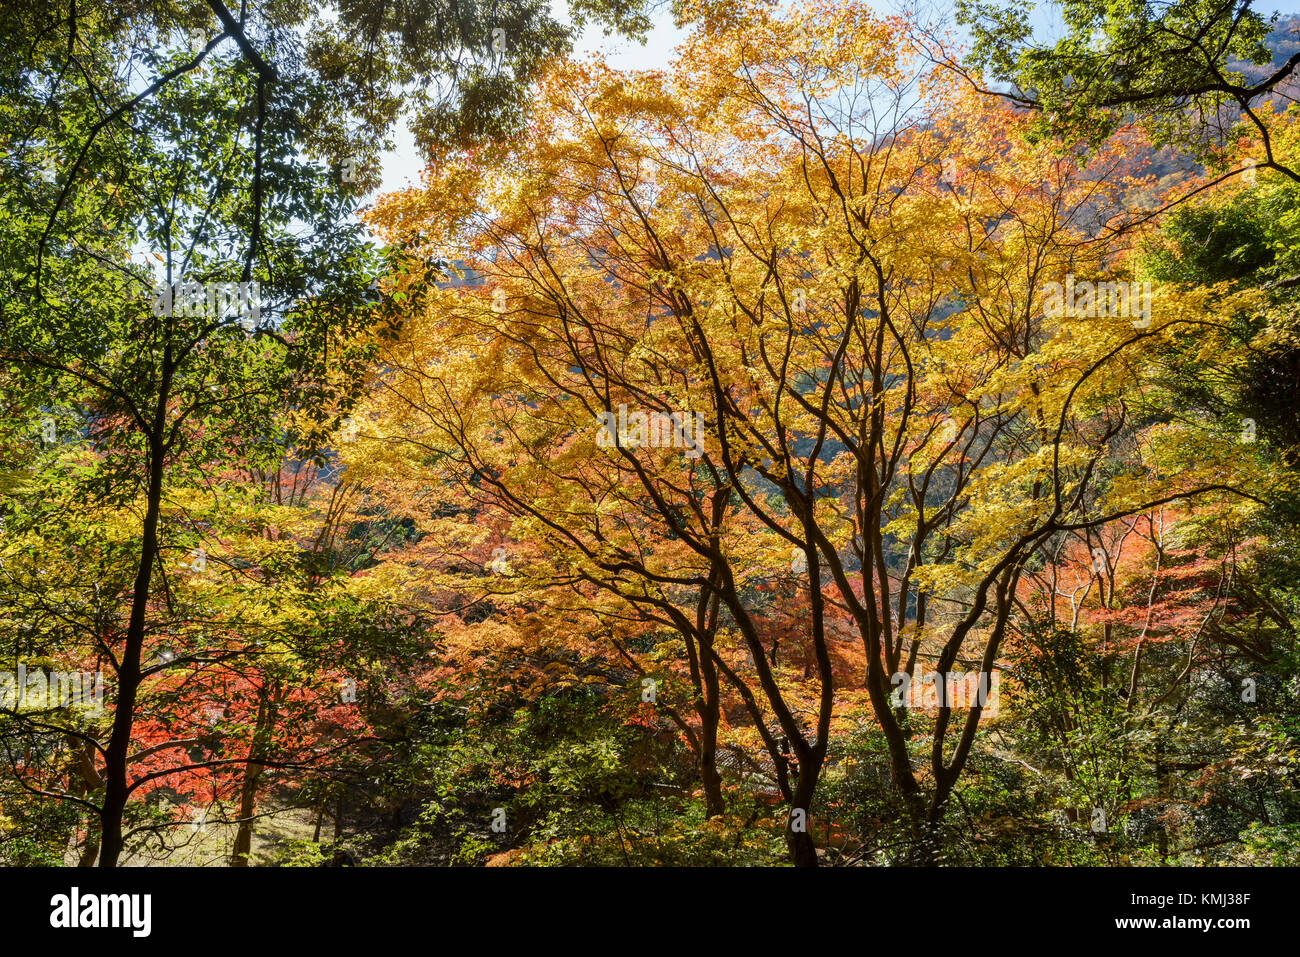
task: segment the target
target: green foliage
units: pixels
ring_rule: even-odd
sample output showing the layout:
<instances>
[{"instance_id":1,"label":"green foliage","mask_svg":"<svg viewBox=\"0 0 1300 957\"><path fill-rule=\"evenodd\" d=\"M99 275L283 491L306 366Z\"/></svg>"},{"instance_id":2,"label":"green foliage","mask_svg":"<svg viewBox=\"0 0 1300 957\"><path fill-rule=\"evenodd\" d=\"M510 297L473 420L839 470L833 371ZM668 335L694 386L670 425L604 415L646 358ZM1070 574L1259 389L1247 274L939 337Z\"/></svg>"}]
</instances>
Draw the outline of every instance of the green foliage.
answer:
<instances>
[{"instance_id":1,"label":"green foliage","mask_svg":"<svg viewBox=\"0 0 1300 957\"><path fill-rule=\"evenodd\" d=\"M504 854L512 864L705 865L778 862L784 855L779 823L740 789L731 789L732 811L720 818L705 820L702 803L692 795L692 768L679 746L628 720L636 704L588 686L542 696L531 702L512 701L504 686L482 699L465 697L463 687L447 687L450 696L431 707L419 723L408 728L412 761L393 768L382 790L420 804L414 821L366 856L370 863L480 863ZM505 832L491 830L497 808L504 812Z\"/></svg>"},{"instance_id":2,"label":"green foliage","mask_svg":"<svg viewBox=\"0 0 1300 957\"><path fill-rule=\"evenodd\" d=\"M969 62L995 80L1012 84L1012 98L1043 111L1037 133L1098 146L1124 123L1136 118L1144 121L1157 144L1172 144L1201 159L1223 164L1235 144L1215 136L1216 119L1224 109L1249 109L1282 80L1271 76L1258 87L1242 74L1247 65L1267 65L1274 57L1266 42L1272 24L1246 0L1176 0L1169 2L1137 0L1100 4L1087 0L1065 0L1053 5L1064 23L1064 34L1052 43L1034 37L1034 5L1026 0L957 0L957 18L974 37Z\"/></svg>"}]
</instances>

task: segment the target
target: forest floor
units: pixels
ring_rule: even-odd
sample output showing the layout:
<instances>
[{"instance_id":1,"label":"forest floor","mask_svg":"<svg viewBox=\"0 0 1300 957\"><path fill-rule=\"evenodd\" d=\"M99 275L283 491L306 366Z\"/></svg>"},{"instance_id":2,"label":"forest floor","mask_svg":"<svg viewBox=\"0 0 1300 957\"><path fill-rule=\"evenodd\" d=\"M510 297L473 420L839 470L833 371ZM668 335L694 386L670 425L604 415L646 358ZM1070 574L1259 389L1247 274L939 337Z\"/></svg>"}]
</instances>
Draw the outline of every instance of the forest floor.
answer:
<instances>
[{"instance_id":1,"label":"forest floor","mask_svg":"<svg viewBox=\"0 0 1300 957\"><path fill-rule=\"evenodd\" d=\"M319 856L314 842L315 816L311 810L287 805L271 795L264 803L252 830L251 866L315 865ZM167 848L154 847L143 853L123 855L122 866L228 866L238 826L224 821L214 807L207 817L171 828L167 838ZM333 836L333 822L327 816L321 831L321 843L329 843ZM64 861L69 866L77 865L81 847L70 847Z\"/></svg>"}]
</instances>

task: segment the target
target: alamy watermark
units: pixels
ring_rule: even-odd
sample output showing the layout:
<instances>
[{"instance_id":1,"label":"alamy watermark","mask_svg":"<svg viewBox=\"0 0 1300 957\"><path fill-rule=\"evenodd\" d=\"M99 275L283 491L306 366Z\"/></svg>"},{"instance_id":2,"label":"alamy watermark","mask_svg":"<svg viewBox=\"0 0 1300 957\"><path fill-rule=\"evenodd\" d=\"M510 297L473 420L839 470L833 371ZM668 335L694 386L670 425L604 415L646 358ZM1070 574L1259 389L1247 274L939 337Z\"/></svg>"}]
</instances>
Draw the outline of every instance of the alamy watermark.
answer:
<instances>
[{"instance_id":1,"label":"alamy watermark","mask_svg":"<svg viewBox=\"0 0 1300 957\"><path fill-rule=\"evenodd\" d=\"M1148 328L1151 322L1151 282L1104 282L1094 283L1087 280L1076 282L1073 274L1067 274L1065 283L1047 282L1044 287L1047 297L1044 306L1044 315L1050 319L1064 316L1090 318L1101 317L1123 317L1133 319L1132 325L1136 328Z\"/></svg>"},{"instance_id":2,"label":"alamy watermark","mask_svg":"<svg viewBox=\"0 0 1300 957\"><path fill-rule=\"evenodd\" d=\"M151 895L147 893L98 894L90 893L82 894L78 886L73 886L68 894L56 894L50 898L51 913L49 919L50 927L58 929L97 928L128 928L136 938L148 937L151 932Z\"/></svg>"},{"instance_id":3,"label":"alamy watermark","mask_svg":"<svg viewBox=\"0 0 1300 957\"><path fill-rule=\"evenodd\" d=\"M0 709L15 711L77 707L100 713L103 709L103 672L77 672L47 671L37 668L29 671L25 664L19 664L16 672L0 672Z\"/></svg>"},{"instance_id":4,"label":"alamy watermark","mask_svg":"<svg viewBox=\"0 0 1300 957\"><path fill-rule=\"evenodd\" d=\"M617 412L603 411L597 417L600 428L597 437L597 445L601 448L619 447L624 448L652 447L663 448L683 448L686 457L694 459L702 456L704 436L703 423L698 414L686 412L661 413L657 412L647 413L639 411L628 413L626 404L620 404Z\"/></svg>"},{"instance_id":5,"label":"alamy watermark","mask_svg":"<svg viewBox=\"0 0 1300 957\"><path fill-rule=\"evenodd\" d=\"M173 283L158 283L153 290L152 313L155 317L173 316L220 319L237 316L241 324L251 329L261 321L261 290L259 282L229 282L213 281L205 283L177 281Z\"/></svg>"},{"instance_id":6,"label":"alamy watermark","mask_svg":"<svg viewBox=\"0 0 1300 957\"><path fill-rule=\"evenodd\" d=\"M890 682L894 689L891 695L891 705L916 710L946 707L952 709L967 709L978 707L991 716L997 713L999 697L998 672L963 672L951 671L945 674L919 672L914 675L899 671L891 677Z\"/></svg>"}]
</instances>

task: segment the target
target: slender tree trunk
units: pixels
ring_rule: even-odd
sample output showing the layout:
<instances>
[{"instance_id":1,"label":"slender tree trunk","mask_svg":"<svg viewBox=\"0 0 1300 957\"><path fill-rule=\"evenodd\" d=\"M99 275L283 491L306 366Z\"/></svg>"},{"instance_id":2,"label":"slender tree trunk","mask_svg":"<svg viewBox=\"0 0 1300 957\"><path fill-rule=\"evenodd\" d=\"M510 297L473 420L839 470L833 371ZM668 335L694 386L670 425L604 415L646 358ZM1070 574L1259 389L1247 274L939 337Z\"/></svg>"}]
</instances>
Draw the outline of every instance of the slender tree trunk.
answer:
<instances>
[{"instance_id":1,"label":"slender tree trunk","mask_svg":"<svg viewBox=\"0 0 1300 957\"><path fill-rule=\"evenodd\" d=\"M1162 811L1167 807L1167 771L1163 759L1163 749L1157 739L1154 758L1156 785L1156 796ZM1169 852L1169 834L1162 815L1157 815L1157 841L1158 851L1162 863L1166 863Z\"/></svg>"},{"instance_id":2,"label":"slender tree trunk","mask_svg":"<svg viewBox=\"0 0 1300 957\"><path fill-rule=\"evenodd\" d=\"M278 685L264 686L259 704L257 717L241 788L237 831L231 858L231 867L248 867L249 861L258 786L265 767L263 762L269 752L270 741L276 718L279 691Z\"/></svg>"},{"instance_id":3,"label":"slender tree trunk","mask_svg":"<svg viewBox=\"0 0 1300 957\"><path fill-rule=\"evenodd\" d=\"M100 849L98 826L92 822L89 826L86 838L77 867L90 867L94 865Z\"/></svg>"},{"instance_id":4,"label":"slender tree trunk","mask_svg":"<svg viewBox=\"0 0 1300 957\"><path fill-rule=\"evenodd\" d=\"M152 430L149 436L149 477L147 489L146 512L141 533L140 558L132 593L132 604L125 643L117 672L118 683L111 735L105 758L105 794L101 812L101 843L99 866L107 868L117 867L123 847L123 817L128 796L127 767L137 693L141 682L141 665L147 610L153 567L158 554L158 526L164 474L164 451L163 438L172 373L170 351L164 361L162 382Z\"/></svg>"},{"instance_id":5,"label":"slender tree trunk","mask_svg":"<svg viewBox=\"0 0 1300 957\"><path fill-rule=\"evenodd\" d=\"M697 708L701 721L700 752L700 775L706 803L706 816L710 818L723 814L725 808L722 795L721 779L717 769L717 743L720 714L720 684L713 652L713 640L716 633L719 601L711 576L711 587L706 590L697 620L701 633L700 669L704 695Z\"/></svg>"},{"instance_id":6,"label":"slender tree trunk","mask_svg":"<svg viewBox=\"0 0 1300 957\"><path fill-rule=\"evenodd\" d=\"M705 653L701 658L705 689L705 695L699 706L701 720L700 773L706 804L706 816L711 818L722 814L725 810L721 787L721 778L717 769L717 743L720 714L720 701L718 676L709 653Z\"/></svg>"},{"instance_id":7,"label":"slender tree trunk","mask_svg":"<svg viewBox=\"0 0 1300 957\"><path fill-rule=\"evenodd\" d=\"M69 791L74 795L83 798L97 790L103 783L94 766L95 749L91 742L84 742L71 735L67 735L67 742L76 759L76 763L70 773ZM81 851L78 861L77 867L94 866L99 850L99 816L92 812L85 817L86 836L81 845ZM73 824L75 845L75 830L78 825Z\"/></svg>"}]
</instances>

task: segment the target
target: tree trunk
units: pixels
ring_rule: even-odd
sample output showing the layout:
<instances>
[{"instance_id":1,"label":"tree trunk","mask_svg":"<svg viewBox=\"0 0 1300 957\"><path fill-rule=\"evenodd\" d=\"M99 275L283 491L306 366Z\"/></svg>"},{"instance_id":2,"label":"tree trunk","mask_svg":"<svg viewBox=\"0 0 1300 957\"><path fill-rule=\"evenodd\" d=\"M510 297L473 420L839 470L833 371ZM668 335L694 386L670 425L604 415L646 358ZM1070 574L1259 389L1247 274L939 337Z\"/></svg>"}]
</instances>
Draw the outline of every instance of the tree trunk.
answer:
<instances>
[{"instance_id":1,"label":"tree trunk","mask_svg":"<svg viewBox=\"0 0 1300 957\"><path fill-rule=\"evenodd\" d=\"M716 713L713 727L706 730L703 737L700 759L700 772L706 807L706 817L711 818L724 814L725 808L721 786L721 778L716 767Z\"/></svg>"},{"instance_id":2,"label":"tree trunk","mask_svg":"<svg viewBox=\"0 0 1300 957\"><path fill-rule=\"evenodd\" d=\"M787 842L793 864L797 867L819 867L815 844L810 833L805 832L800 833L787 833Z\"/></svg>"},{"instance_id":3,"label":"tree trunk","mask_svg":"<svg viewBox=\"0 0 1300 957\"><path fill-rule=\"evenodd\" d=\"M83 798L96 791L103 783L94 765L95 752L93 742L80 740L68 734L67 741L76 759L76 763L70 773L69 791L74 795ZM94 865L99 851L99 816L91 811L85 818L86 835L82 845L77 867L89 867ZM74 838L78 824L74 824Z\"/></svg>"},{"instance_id":4,"label":"tree trunk","mask_svg":"<svg viewBox=\"0 0 1300 957\"><path fill-rule=\"evenodd\" d=\"M269 745L276 718L279 690L276 685L264 685L259 704L257 717L241 788L237 831L231 858L231 867L248 867L258 787L265 766L263 762L269 752Z\"/></svg>"},{"instance_id":5,"label":"tree trunk","mask_svg":"<svg viewBox=\"0 0 1300 957\"><path fill-rule=\"evenodd\" d=\"M710 645L701 656L701 666L705 694L698 707L701 720L700 757L700 770L706 805L706 816L711 818L722 814L725 810L721 787L721 778L717 769L717 743L720 714L720 693L718 676Z\"/></svg>"},{"instance_id":6,"label":"tree trunk","mask_svg":"<svg viewBox=\"0 0 1300 957\"><path fill-rule=\"evenodd\" d=\"M696 710L701 722L701 730L698 753L700 777L706 805L706 818L720 816L725 809L717 766L717 742L720 717L720 684L713 648L713 642L717 631L720 597L718 591L719 569L714 564L707 585L701 589L697 603L694 633L683 627L689 646L693 637L699 644L698 661L692 661L692 670L697 693ZM720 493L713 496L712 511L714 525L720 522L726 497Z\"/></svg>"},{"instance_id":7,"label":"tree trunk","mask_svg":"<svg viewBox=\"0 0 1300 957\"><path fill-rule=\"evenodd\" d=\"M105 794L101 812L101 841L99 867L116 868L123 848L123 817L128 796L127 769L136 698L141 681L141 666L146 616L153 566L158 554L158 528L164 469L164 447L162 441L172 372L169 352L164 364L160 396L149 441L149 475L146 512L141 534L140 558L132 593L132 604L125 644L117 672L118 683L111 736L105 756Z\"/></svg>"},{"instance_id":8,"label":"tree trunk","mask_svg":"<svg viewBox=\"0 0 1300 957\"><path fill-rule=\"evenodd\" d=\"M77 867L89 867L94 866L100 850L99 828L97 820L92 817L89 821L87 827L87 833Z\"/></svg>"},{"instance_id":9,"label":"tree trunk","mask_svg":"<svg viewBox=\"0 0 1300 957\"><path fill-rule=\"evenodd\" d=\"M787 820L786 829L786 839L792 862L796 867L818 867L815 843L811 833L812 825L810 811L815 775L806 774L800 767L800 779L795 789L792 805L792 811ZM795 830L795 811L802 810L801 830Z\"/></svg>"}]
</instances>

